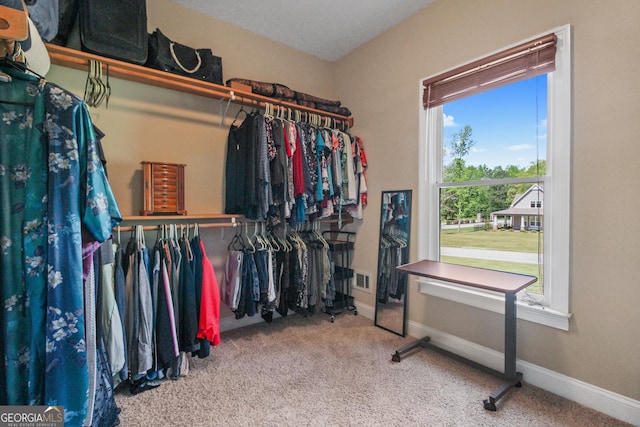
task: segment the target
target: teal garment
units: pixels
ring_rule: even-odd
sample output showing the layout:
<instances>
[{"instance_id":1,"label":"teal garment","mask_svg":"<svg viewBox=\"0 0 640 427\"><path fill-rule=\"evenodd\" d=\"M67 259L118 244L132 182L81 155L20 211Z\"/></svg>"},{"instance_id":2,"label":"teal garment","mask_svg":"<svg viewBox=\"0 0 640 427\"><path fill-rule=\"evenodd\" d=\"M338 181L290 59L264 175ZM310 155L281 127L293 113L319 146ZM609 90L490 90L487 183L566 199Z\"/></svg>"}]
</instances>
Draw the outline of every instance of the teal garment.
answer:
<instances>
[{"instance_id":1,"label":"teal garment","mask_svg":"<svg viewBox=\"0 0 640 427\"><path fill-rule=\"evenodd\" d=\"M47 235L46 217L47 213L47 155L42 133L33 125L44 118L45 100L42 94L43 86L34 78L17 78L17 73L7 71L15 77L13 83L0 83L0 111L2 118L0 125L0 206L2 213L0 220L0 277L2 284L2 324L3 328L2 355L5 363L0 364L0 404L5 405L39 404L44 399L45 329L47 271L46 267Z\"/></svg>"},{"instance_id":2,"label":"teal garment","mask_svg":"<svg viewBox=\"0 0 640 427\"><path fill-rule=\"evenodd\" d=\"M4 307L2 311L4 332L1 351L7 362L0 372L2 384L0 404L40 404L65 406L65 426L81 426L86 415L88 399L88 377L83 284L83 248L92 242L104 242L110 237L112 228L120 222L121 216L98 155L93 127L86 104L79 98L52 83L44 83L21 73L9 71L14 77L12 82L0 84L0 103L2 114L0 133L0 201L3 214L0 223L0 274Z\"/></svg>"}]
</instances>

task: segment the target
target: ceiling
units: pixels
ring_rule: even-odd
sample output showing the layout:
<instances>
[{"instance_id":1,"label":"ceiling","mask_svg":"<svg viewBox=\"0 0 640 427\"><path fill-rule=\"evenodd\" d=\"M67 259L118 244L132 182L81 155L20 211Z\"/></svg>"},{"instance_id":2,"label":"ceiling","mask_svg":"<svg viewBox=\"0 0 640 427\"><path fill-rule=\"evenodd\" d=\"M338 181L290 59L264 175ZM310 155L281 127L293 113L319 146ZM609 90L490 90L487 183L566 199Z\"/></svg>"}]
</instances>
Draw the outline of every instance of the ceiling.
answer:
<instances>
[{"instance_id":1,"label":"ceiling","mask_svg":"<svg viewBox=\"0 0 640 427\"><path fill-rule=\"evenodd\" d=\"M305 52L325 60L333 62L346 55L354 49L394 26L435 0L247 0L171 0L176 3L278 42Z\"/></svg>"}]
</instances>

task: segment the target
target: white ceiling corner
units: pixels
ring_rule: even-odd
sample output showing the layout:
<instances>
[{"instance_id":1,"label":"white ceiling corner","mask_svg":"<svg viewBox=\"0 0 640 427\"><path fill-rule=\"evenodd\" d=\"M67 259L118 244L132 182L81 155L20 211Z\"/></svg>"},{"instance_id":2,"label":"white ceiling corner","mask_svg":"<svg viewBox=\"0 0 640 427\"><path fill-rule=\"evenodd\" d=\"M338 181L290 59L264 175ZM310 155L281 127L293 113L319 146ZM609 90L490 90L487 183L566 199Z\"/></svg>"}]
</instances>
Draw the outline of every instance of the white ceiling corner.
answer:
<instances>
[{"instance_id":1,"label":"white ceiling corner","mask_svg":"<svg viewBox=\"0 0 640 427\"><path fill-rule=\"evenodd\" d=\"M283 44L331 62L336 61L346 55L354 49L379 35L428 5L435 0L172 0L173 2Z\"/></svg>"}]
</instances>

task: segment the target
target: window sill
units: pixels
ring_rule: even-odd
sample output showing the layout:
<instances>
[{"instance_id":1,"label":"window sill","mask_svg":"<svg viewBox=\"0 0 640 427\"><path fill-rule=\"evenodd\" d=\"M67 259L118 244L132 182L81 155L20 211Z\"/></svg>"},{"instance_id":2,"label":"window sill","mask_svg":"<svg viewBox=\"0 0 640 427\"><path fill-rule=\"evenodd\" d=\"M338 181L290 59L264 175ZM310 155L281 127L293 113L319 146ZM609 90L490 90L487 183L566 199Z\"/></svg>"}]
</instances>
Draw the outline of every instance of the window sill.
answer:
<instances>
[{"instance_id":1,"label":"window sill","mask_svg":"<svg viewBox=\"0 0 640 427\"><path fill-rule=\"evenodd\" d=\"M442 281L431 279L418 279L420 293L445 299L502 314L504 314L504 296L499 293L474 289ZM569 330L569 321L571 314L563 313L545 306L537 305L532 305L519 301L517 301L517 318L524 320L567 331Z\"/></svg>"}]
</instances>

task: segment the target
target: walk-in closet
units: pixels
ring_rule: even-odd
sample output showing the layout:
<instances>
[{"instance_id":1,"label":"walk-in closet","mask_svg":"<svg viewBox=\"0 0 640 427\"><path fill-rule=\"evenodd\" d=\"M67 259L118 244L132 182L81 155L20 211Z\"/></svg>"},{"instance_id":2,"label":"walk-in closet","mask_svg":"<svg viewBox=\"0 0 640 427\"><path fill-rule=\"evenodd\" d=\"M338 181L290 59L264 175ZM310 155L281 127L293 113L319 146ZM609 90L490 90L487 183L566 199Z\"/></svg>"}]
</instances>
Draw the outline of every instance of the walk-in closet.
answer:
<instances>
[{"instance_id":1,"label":"walk-in closet","mask_svg":"<svg viewBox=\"0 0 640 427\"><path fill-rule=\"evenodd\" d=\"M636 0L395 0L277 0L0 0L0 320L0 424L16 427L245 426L640 425L640 394L637 221L638 147L636 125L640 3Z\"/></svg>"}]
</instances>

